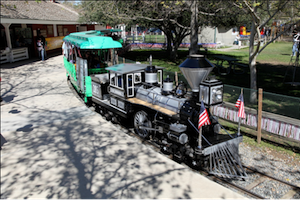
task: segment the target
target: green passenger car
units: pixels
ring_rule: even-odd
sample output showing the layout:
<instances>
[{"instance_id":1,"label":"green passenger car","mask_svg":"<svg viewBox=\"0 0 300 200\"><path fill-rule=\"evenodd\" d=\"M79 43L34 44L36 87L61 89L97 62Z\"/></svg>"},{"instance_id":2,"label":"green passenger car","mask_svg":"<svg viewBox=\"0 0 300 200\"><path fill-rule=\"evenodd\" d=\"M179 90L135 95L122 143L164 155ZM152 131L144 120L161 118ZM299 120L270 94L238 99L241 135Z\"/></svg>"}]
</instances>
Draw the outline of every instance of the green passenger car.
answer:
<instances>
[{"instance_id":1,"label":"green passenger car","mask_svg":"<svg viewBox=\"0 0 300 200\"><path fill-rule=\"evenodd\" d=\"M83 97L86 104L92 96L92 91L91 76L93 75L106 73L108 72L104 69L117 63L116 49L122 48L122 41L120 38L111 36L111 34L119 30L109 30L105 29L107 30L99 31L94 30L92 31L78 32L72 33L67 36L63 39L64 43L63 45L64 63L64 68L65 66L67 76L70 80L72 84L79 94Z\"/></svg>"}]
</instances>

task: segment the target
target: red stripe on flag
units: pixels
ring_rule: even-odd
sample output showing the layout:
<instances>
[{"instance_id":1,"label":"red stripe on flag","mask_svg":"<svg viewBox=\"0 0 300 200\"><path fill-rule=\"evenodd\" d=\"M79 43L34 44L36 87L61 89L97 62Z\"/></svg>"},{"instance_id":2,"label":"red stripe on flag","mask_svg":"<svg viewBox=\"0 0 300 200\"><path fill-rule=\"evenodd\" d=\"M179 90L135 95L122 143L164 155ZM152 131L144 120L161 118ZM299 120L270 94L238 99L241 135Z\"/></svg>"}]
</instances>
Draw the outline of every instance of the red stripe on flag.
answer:
<instances>
[{"instance_id":1,"label":"red stripe on flag","mask_svg":"<svg viewBox=\"0 0 300 200\"><path fill-rule=\"evenodd\" d=\"M236 103L235 106L237 108L241 107L240 106L241 101L240 98L242 96L238 96L240 97L238 98Z\"/></svg>"},{"instance_id":2,"label":"red stripe on flag","mask_svg":"<svg viewBox=\"0 0 300 200\"><path fill-rule=\"evenodd\" d=\"M199 130L201 126L205 125L209 125L211 124L209 118L207 111L204 106L203 102L201 102L201 107L199 117L198 126L198 128Z\"/></svg>"},{"instance_id":3,"label":"red stripe on flag","mask_svg":"<svg viewBox=\"0 0 300 200\"><path fill-rule=\"evenodd\" d=\"M244 103L243 99L242 99L239 110L238 115L238 117L242 118L246 118L245 115Z\"/></svg>"}]
</instances>

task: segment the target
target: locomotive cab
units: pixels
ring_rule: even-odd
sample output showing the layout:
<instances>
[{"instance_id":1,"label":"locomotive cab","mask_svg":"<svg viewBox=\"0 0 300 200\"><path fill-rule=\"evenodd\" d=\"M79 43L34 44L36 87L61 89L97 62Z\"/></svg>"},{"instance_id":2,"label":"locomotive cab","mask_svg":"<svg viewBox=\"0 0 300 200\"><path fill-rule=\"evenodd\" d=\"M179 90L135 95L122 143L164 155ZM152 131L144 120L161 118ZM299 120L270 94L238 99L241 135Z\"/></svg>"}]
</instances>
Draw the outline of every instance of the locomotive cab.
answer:
<instances>
[{"instance_id":1,"label":"locomotive cab","mask_svg":"<svg viewBox=\"0 0 300 200\"><path fill-rule=\"evenodd\" d=\"M134 64L124 63L105 68L109 73L109 78L110 94L117 97L125 99L133 97L136 95L136 91L139 86L144 85L148 86L154 84L160 87L162 78L162 74L163 68L161 67L155 67L156 71L151 73L149 76L146 71L149 66L145 64ZM148 82L145 81L148 79Z\"/></svg>"}]
</instances>

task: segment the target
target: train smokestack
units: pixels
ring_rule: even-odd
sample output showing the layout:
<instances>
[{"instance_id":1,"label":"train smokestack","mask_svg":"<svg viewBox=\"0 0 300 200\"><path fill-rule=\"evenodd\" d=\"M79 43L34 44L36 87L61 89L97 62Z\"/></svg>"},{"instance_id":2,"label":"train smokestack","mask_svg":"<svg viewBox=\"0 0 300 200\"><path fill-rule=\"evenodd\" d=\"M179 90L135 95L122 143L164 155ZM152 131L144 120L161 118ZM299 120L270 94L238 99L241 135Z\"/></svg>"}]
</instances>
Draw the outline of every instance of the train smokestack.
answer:
<instances>
[{"instance_id":1,"label":"train smokestack","mask_svg":"<svg viewBox=\"0 0 300 200\"><path fill-rule=\"evenodd\" d=\"M189 84L193 92L199 92L199 84L206 79L209 74L212 70L214 66L211 62L206 59L203 55L198 55L194 54L189 56L188 57L183 63L179 65L179 67Z\"/></svg>"}]
</instances>

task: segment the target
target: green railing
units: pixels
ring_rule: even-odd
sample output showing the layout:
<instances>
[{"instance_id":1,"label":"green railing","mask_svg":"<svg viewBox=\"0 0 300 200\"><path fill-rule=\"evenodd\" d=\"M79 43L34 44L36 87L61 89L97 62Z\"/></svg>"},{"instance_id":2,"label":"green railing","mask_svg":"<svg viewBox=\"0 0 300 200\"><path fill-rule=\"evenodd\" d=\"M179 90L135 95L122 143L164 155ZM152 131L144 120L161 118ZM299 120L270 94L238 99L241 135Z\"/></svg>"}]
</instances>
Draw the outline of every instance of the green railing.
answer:
<instances>
[{"instance_id":1,"label":"green railing","mask_svg":"<svg viewBox=\"0 0 300 200\"><path fill-rule=\"evenodd\" d=\"M300 98L283 95L266 92L263 92L263 95L262 110L268 112L293 118L298 119L300 119ZM224 84L224 101L226 102L235 103L240 94L241 88L236 86L228 85ZM250 97L255 93L258 99L258 91L247 88L243 88L243 91L244 103L246 107L257 109L258 107L256 98L253 102Z\"/></svg>"}]
</instances>

